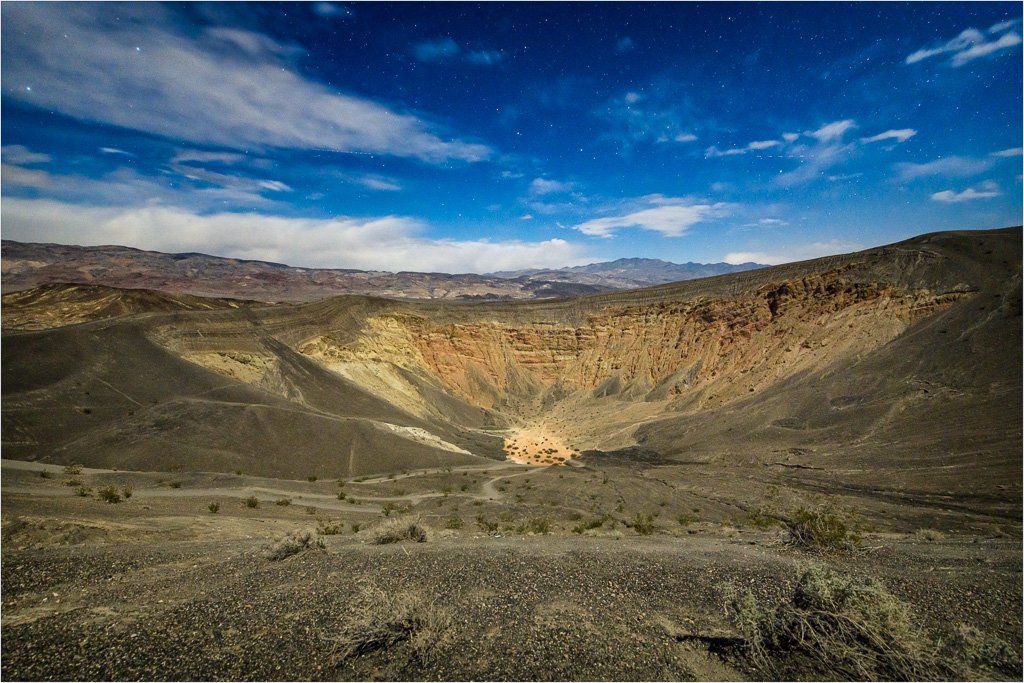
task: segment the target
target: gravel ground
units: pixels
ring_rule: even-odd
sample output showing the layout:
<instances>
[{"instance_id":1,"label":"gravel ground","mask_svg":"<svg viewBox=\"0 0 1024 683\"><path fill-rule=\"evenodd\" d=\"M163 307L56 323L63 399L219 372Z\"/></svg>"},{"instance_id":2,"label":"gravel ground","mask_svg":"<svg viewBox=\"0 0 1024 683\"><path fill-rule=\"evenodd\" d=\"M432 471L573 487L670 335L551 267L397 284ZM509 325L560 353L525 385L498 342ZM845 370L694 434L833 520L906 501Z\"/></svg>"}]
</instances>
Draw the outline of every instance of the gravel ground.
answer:
<instances>
[{"instance_id":1,"label":"gravel ground","mask_svg":"<svg viewBox=\"0 0 1024 683\"><path fill-rule=\"evenodd\" d=\"M809 556L771 547L769 534L757 539L633 537L620 540L555 536L493 538L471 533L420 544L370 546L365 534L327 537L327 548L271 563L262 553L267 541L252 540L76 546L3 552L3 678L7 680L99 679L212 680L394 679L611 680L743 679L750 673L731 651L720 591L725 584L747 587L771 603L787 596ZM979 543L916 544L893 540L878 550L829 559L847 573L873 573L924 616L927 626L962 620L1002 636L1019 648L1021 640L1021 547L1017 541L989 540ZM368 585L392 594L418 594L451 618L451 629L416 651L408 641L344 660L335 640L357 616L360 597Z\"/></svg>"}]
</instances>

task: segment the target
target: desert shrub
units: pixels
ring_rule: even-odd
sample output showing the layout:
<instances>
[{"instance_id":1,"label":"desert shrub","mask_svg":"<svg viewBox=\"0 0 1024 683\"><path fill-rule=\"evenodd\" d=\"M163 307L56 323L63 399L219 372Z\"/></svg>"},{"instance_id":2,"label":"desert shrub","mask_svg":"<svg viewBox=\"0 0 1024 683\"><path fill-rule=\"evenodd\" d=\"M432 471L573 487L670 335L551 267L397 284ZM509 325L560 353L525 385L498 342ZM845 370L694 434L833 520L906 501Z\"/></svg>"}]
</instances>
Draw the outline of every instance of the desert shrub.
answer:
<instances>
[{"instance_id":1,"label":"desert shrub","mask_svg":"<svg viewBox=\"0 0 1024 683\"><path fill-rule=\"evenodd\" d=\"M317 533L321 535L337 535L341 534L344 526L344 522L332 523L329 521L322 521L318 522Z\"/></svg>"},{"instance_id":2,"label":"desert shrub","mask_svg":"<svg viewBox=\"0 0 1024 683\"><path fill-rule=\"evenodd\" d=\"M44 469L39 471L39 477L43 479L50 479L54 476L53 475L50 471Z\"/></svg>"},{"instance_id":3,"label":"desert shrub","mask_svg":"<svg viewBox=\"0 0 1024 683\"><path fill-rule=\"evenodd\" d=\"M88 497L91 493L91 488L83 486L78 486L75 490L75 494L80 497Z\"/></svg>"},{"instance_id":4,"label":"desert shrub","mask_svg":"<svg viewBox=\"0 0 1024 683\"><path fill-rule=\"evenodd\" d=\"M212 514L216 514L219 511L220 507L219 503L213 502L208 505L209 512Z\"/></svg>"},{"instance_id":5,"label":"desert shrub","mask_svg":"<svg viewBox=\"0 0 1024 683\"><path fill-rule=\"evenodd\" d=\"M393 502L389 501L383 505L381 510L382 514L386 517L390 516L391 512L396 510L397 506Z\"/></svg>"},{"instance_id":6,"label":"desert shrub","mask_svg":"<svg viewBox=\"0 0 1024 683\"><path fill-rule=\"evenodd\" d=\"M934 529L920 529L914 534L914 538L919 541L930 542L935 542L944 540L946 534Z\"/></svg>"},{"instance_id":7,"label":"desert shrub","mask_svg":"<svg viewBox=\"0 0 1024 683\"><path fill-rule=\"evenodd\" d=\"M279 561L291 556L311 550L323 549L325 546L323 540L319 538L315 532L308 530L289 532L269 546L266 551L267 558L274 561Z\"/></svg>"},{"instance_id":8,"label":"desert shrub","mask_svg":"<svg viewBox=\"0 0 1024 683\"><path fill-rule=\"evenodd\" d=\"M127 500L131 498L134 492L134 484L130 482L122 485L121 492L124 499Z\"/></svg>"},{"instance_id":9,"label":"desert shrub","mask_svg":"<svg viewBox=\"0 0 1024 683\"><path fill-rule=\"evenodd\" d=\"M655 528L653 524L653 515L647 514L637 513L627 525L634 530L638 534L642 536L650 535L655 532Z\"/></svg>"},{"instance_id":10,"label":"desert shrub","mask_svg":"<svg viewBox=\"0 0 1024 683\"><path fill-rule=\"evenodd\" d=\"M246 507L254 509L259 507L260 500L254 495L252 495L244 499L243 498L243 503Z\"/></svg>"},{"instance_id":11,"label":"desert shrub","mask_svg":"<svg viewBox=\"0 0 1024 683\"><path fill-rule=\"evenodd\" d=\"M392 593L375 588L364 588L356 604L355 614L344 622L339 635L326 638L335 644L334 664L339 664L344 660L381 650L391 651L400 644L407 643L413 658L421 662L428 662L447 641L451 622L449 614L421 595L410 593Z\"/></svg>"},{"instance_id":12,"label":"desert shrub","mask_svg":"<svg viewBox=\"0 0 1024 683\"><path fill-rule=\"evenodd\" d=\"M499 524L496 522L490 522L485 515L481 514L476 517L477 526L483 531L489 533L496 533L499 529ZM480 501L474 501L474 505Z\"/></svg>"},{"instance_id":13,"label":"desert shrub","mask_svg":"<svg viewBox=\"0 0 1024 683\"><path fill-rule=\"evenodd\" d=\"M307 506L306 510L306 514L309 515L315 515L316 513L316 508L313 506Z\"/></svg>"},{"instance_id":14,"label":"desert shrub","mask_svg":"<svg viewBox=\"0 0 1024 683\"><path fill-rule=\"evenodd\" d=\"M98 490L97 496L99 499L111 504L115 504L121 502L121 496L116 486L110 485Z\"/></svg>"},{"instance_id":15,"label":"desert shrub","mask_svg":"<svg viewBox=\"0 0 1024 683\"><path fill-rule=\"evenodd\" d=\"M802 575L791 597L770 610L748 592L738 593L727 589L726 613L744 640L744 652L763 677L786 679L797 675L825 680L938 680L1019 679L1022 663L1015 649L999 638L987 636L971 626L961 625L943 642L936 642L914 623L911 608L891 595L877 579L843 577L826 567L811 567Z\"/></svg>"},{"instance_id":16,"label":"desert shrub","mask_svg":"<svg viewBox=\"0 0 1024 683\"><path fill-rule=\"evenodd\" d=\"M464 521L462 517L456 513L453 513L446 519L445 526L446 529L462 529L465 525Z\"/></svg>"},{"instance_id":17,"label":"desert shrub","mask_svg":"<svg viewBox=\"0 0 1024 683\"><path fill-rule=\"evenodd\" d=\"M684 513L677 516L677 522L682 526L687 526L687 525L699 522L699 518L696 514Z\"/></svg>"},{"instance_id":18,"label":"desert shrub","mask_svg":"<svg viewBox=\"0 0 1024 683\"><path fill-rule=\"evenodd\" d=\"M843 577L825 567L815 567L806 571L800 579L791 598L772 609L765 607L750 593L728 595L727 614L745 642L745 652L755 666L766 676L786 678L788 674L811 671L821 679L867 680L917 680L933 678L937 676L935 647L922 631L912 623L909 607L895 598L876 579Z\"/></svg>"},{"instance_id":19,"label":"desert shrub","mask_svg":"<svg viewBox=\"0 0 1024 683\"><path fill-rule=\"evenodd\" d=\"M525 532L537 534L546 534L550 533L550 520L546 517L542 517L538 518L532 518L528 520L525 526Z\"/></svg>"},{"instance_id":20,"label":"desert shrub","mask_svg":"<svg viewBox=\"0 0 1024 683\"><path fill-rule=\"evenodd\" d=\"M70 476L79 475L82 473L83 467L81 464L70 464L63 467L63 473Z\"/></svg>"},{"instance_id":21,"label":"desert shrub","mask_svg":"<svg viewBox=\"0 0 1024 683\"><path fill-rule=\"evenodd\" d=\"M175 489L180 489L182 485L182 482L177 480L173 480L167 483L168 487Z\"/></svg>"},{"instance_id":22,"label":"desert shrub","mask_svg":"<svg viewBox=\"0 0 1024 683\"><path fill-rule=\"evenodd\" d=\"M307 481L311 483L317 481L318 477L315 475L310 475L308 476L307 477Z\"/></svg>"},{"instance_id":23,"label":"desert shrub","mask_svg":"<svg viewBox=\"0 0 1024 683\"><path fill-rule=\"evenodd\" d=\"M404 520L396 518L384 521L374 531L374 543L380 545L410 540L419 543L426 542L428 538L428 530L419 524L418 520Z\"/></svg>"},{"instance_id":24,"label":"desert shrub","mask_svg":"<svg viewBox=\"0 0 1024 683\"><path fill-rule=\"evenodd\" d=\"M860 545L860 537L848 524L846 519L837 512L827 507L817 509L801 508L792 514L791 518L784 521L788 531L790 545L822 552L849 550Z\"/></svg>"},{"instance_id":25,"label":"desert shrub","mask_svg":"<svg viewBox=\"0 0 1024 683\"><path fill-rule=\"evenodd\" d=\"M282 506L288 506L290 505L292 501L290 499L286 498L282 498L275 501L275 505Z\"/></svg>"},{"instance_id":26,"label":"desert shrub","mask_svg":"<svg viewBox=\"0 0 1024 683\"><path fill-rule=\"evenodd\" d=\"M65 486L72 487L78 487L82 486L82 482L80 479L73 477L74 478L67 479L64 483Z\"/></svg>"},{"instance_id":27,"label":"desert shrub","mask_svg":"<svg viewBox=\"0 0 1024 683\"><path fill-rule=\"evenodd\" d=\"M337 499L340 500L345 500L347 494L343 491L339 491L337 495Z\"/></svg>"},{"instance_id":28,"label":"desert shrub","mask_svg":"<svg viewBox=\"0 0 1024 683\"><path fill-rule=\"evenodd\" d=\"M352 532L355 534L359 532L361 527L362 526L358 523L353 523L351 524Z\"/></svg>"},{"instance_id":29,"label":"desert shrub","mask_svg":"<svg viewBox=\"0 0 1024 683\"><path fill-rule=\"evenodd\" d=\"M767 529L778 524L782 523L779 517L762 507L751 513L748 514L746 520L750 525L760 529Z\"/></svg>"}]
</instances>

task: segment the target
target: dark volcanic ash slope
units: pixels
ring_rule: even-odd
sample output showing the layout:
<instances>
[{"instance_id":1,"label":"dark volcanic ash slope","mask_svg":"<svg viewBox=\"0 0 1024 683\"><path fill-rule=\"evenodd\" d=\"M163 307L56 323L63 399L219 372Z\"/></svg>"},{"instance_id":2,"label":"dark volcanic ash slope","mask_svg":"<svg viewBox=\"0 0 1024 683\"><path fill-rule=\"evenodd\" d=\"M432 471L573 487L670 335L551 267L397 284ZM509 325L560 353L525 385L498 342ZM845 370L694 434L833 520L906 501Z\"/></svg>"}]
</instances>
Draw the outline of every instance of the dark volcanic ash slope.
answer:
<instances>
[{"instance_id":1,"label":"dark volcanic ash slope","mask_svg":"<svg viewBox=\"0 0 1024 683\"><path fill-rule=\"evenodd\" d=\"M521 428L541 431L597 458L613 450L668 464L696 462L790 472L802 485L1019 514L1021 499L1021 229L939 233L864 252L633 291L540 302L461 304L341 297L305 305L243 310L151 314L31 334L5 334L3 352L4 386L4 446L12 456L56 461L115 459L124 467L172 443L194 468L223 469L244 458L250 470L303 476L314 466L346 472L375 472L499 454L499 438ZM316 419L344 423L347 430L316 437ZM430 456L377 439L380 434L420 445ZM191 378L192 384L167 386L167 375Z\"/></svg>"}]
</instances>

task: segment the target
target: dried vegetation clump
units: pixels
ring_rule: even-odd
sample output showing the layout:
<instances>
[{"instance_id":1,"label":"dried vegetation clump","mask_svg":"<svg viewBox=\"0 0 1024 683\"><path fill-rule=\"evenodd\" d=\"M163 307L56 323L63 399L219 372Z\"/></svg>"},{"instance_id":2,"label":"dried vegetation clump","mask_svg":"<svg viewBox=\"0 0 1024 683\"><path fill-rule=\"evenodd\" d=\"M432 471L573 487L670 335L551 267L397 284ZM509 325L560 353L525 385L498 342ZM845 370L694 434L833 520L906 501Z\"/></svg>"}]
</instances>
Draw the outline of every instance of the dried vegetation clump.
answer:
<instances>
[{"instance_id":1,"label":"dried vegetation clump","mask_svg":"<svg viewBox=\"0 0 1024 683\"><path fill-rule=\"evenodd\" d=\"M313 550L325 549L324 541L312 530L289 532L269 546L266 552L267 558L273 561L279 561L298 554Z\"/></svg>"},{"instance_id":2,"label":"dried vegetation clump","mask_svg":"<svg viewBox=\"0 0 1024 683\"><path fill-rule=\"evenodd\" d=\"M374 531L374 543L378 545L400 542L405 540L421 543L429 540L429 531L416 520L409 520L398 518L391 518L380 524Z\"/></svg>"},{"instance_id":3,"label":"dried vegetation clump","mask_svg":"<svg viewBox=\"0 0 1024 683\"><path fill-rule=\"evenodd\" d=\"M762 604L750 593L728 592L726 609L734 626L742 636L745 655L763 677L773 679L784 679L809 673L823 680L905 680L966 679L1020 672L1020 660L1009 646L997 639L987 638L971 627L961 627L953 639L945 643L934 641L914 623L909 605L894 598L877 579L844 577L825 567L813 567L803 574L791 598L771 609Z\"/></svg>"},{"instance_id":4,"label":"dried vegetation clump","mask_svg":"<svg viewBox=\"0 0 1024 683\"><path fill-rule=\"evenodd\" d=\"M372 587L364 589L357 603L355 615L344 623L340 634L329 638L336 646L335 662L339 663L345 660L381 650L387 650L406 642L413 658L420 662L428 662L447 640L451 622L449 614L421 595L407 592L393 593Z\"/></svg>"}]
</instances>

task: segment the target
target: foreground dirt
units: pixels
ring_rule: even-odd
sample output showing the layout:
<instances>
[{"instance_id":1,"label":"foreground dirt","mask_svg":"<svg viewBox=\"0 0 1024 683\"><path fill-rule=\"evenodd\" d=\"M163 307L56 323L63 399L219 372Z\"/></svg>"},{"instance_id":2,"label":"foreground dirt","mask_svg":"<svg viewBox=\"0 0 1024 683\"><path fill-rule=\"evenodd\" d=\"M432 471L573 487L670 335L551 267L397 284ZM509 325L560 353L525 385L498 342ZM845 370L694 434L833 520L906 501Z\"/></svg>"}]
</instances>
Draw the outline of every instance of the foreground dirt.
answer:
<instances>
[{"instance_id":1,"label":"foreground dirt","mask_svg":"<svg viewBox=\"0 0 1024 683\"><path fill-rule=\"evenodd\" d=\"M771 604L788 596L808 563L823 562L846 574L876 577L911 607L918 623L939 637L963 622L1011 643L1020 656L1022 587L1020 535L960 514L958 529L947 516L946 534L887 530L866 533L862 550L824 557L786 549L777 530L726 524L697 477L675 487L666 468L595 467L593 462L553 468L504 467L398 473L390 478L304 482L197 473L131 473L89 470L73 476L50 466L3 463L2 619L4 679L303 680L745 680L754 675L739 654L722 606L725 587L747 588ZM360 602L371 587L392 595L420 596L451 623L415 650L407 640L345 659L335 639L359 616ZM657 499L650 486L669 491L651 536L613 521L577 535L571 526L598 514L581 506ZM373 531L388 504L396 506L388 515L417 520L433 532L429 542L374 546ZM327 546L274 563L265 549L287 531L316 527L340 533L320 536ZM112 505L95 499L101 486L134 484L131 499ZM573 501L571 489L615 489L614 496ZM534 534L521 528L521 519L550 519L550 534ZM63 482L78 478L93 494L79 497ZM701 521L684 520L683 508L701 507ZM242 496L258 495L257 508L244 506ZM550 503L560 485L562 505Z\"/></svg>"}]
</instances>

